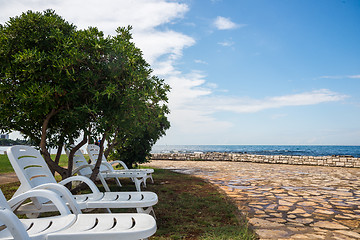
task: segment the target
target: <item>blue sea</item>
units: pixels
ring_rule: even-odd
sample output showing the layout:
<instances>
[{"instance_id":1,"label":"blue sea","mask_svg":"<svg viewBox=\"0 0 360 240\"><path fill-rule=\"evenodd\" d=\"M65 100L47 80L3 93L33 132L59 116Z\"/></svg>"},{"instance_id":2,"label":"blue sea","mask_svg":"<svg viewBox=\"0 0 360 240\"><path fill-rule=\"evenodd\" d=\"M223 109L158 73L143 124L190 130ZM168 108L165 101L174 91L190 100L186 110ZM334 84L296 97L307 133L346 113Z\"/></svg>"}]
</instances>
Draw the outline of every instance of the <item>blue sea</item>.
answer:
<instances>
[{"instance_id":1,"label":"blue sea","mask_svg":"<svg viewBox=\"0 0 360 240\"><path fill-rule=\"evenodd\" d=\"M203 152L222 152L243 153L265 155L281 155L304 156L330 156L334 155L341 156L347 155L346 156L360 157L360 146L335 146L331 145L327 146L313 145L154 145L151 153L174 153L178 152L182 153Z\"/></svg>"}]
</instances>

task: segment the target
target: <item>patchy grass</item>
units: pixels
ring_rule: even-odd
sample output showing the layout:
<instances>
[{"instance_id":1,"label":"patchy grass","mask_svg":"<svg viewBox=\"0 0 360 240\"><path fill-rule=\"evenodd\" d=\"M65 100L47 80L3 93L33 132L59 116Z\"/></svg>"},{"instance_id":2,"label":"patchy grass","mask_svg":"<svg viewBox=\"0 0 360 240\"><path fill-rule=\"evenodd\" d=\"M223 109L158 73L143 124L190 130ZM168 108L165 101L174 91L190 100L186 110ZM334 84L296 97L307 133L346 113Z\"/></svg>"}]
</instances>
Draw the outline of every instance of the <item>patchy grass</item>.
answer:
<instances>
[{"instance_id":1,"label":"patchy grass","mask_svg":"<svg viewBox=\"0 0 360 240\"><path fill-rule=\"evenodd\" d=\"M193 176L176 173L166 170L156 169L153 175L155 183L148 183L147 191L156 192L159 198L159 202L154 208L157 219L158 230L154 236L150 238L155 240L174 239L224 240L227 239L257 239L253 231L249 229L246 221L232 202L225 196L218 191L216 187L211 184L206 182L199 178ZM124 187L119 189L123 191L133 191L135 188L131 182L122 180Z\"/></svg>"},{"instance_id":2,"label":"patchy grass","mask_svg":"<svg viewBox=\"0 0 360 240\"><path fill-rule=\"evenodd\" d=\"M157 193L159 200L158 204L154 206L157 219L157 225L158 229L155 235L149 239L155 240L174 239L205 240L244 239L249 240L257 238L251 229L249 229L244 217L242 217L233 203L229 201L228 197L220 193L216 187L196 177L172 172L168 170L155 169L154 177L155 183L153 184L149 182L146 191L151 191ZM123 187L117 187L114 182L110 185L113 191L135 191L134 184L129 180L122 180ZM3 185L0 187L8 200L19 186L19 182ZM112 209L113 212L134 212L134 210Z\"/></svg>"},{"instance_id":3,"label":"patchy grass","mask_svg":"<svg viewBox=\"0 0 360 240\"><path fill-rule=\"evenodd\" d=\"M0 173L7 173L12 172L14 171L10 163L6 154L0 154Z\"/></svg>"},{"instance_id":4,"label":"patchy grass","mask_svg":"<svg viewBox=\"0 0 360 240\"><path fill-rule=\"evenodd\" d=\"M20 183L19 182L16 182L12 183L4 184L0 185L1 190L8 201L11 198L20 185Z\"/></svg>"}]
</instances>

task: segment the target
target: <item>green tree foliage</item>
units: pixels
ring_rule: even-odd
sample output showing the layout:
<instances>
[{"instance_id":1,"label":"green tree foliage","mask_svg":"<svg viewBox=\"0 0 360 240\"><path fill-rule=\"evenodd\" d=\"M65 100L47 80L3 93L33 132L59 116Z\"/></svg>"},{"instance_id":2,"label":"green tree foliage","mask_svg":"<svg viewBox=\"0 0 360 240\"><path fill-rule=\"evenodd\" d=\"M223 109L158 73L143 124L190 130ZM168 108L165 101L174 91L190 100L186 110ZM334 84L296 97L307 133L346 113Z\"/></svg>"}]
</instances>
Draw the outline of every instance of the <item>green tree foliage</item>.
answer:
<instances>
[{"instance_id":1,"label":"green tree foliage","mask_svg":"<svg viewBox=\"0 0 360 240\"><path fill-rule=\"evenodd\" d=\"M46 160L50 167L55 169L63 174L64 169L52 163L46 144L46 136L49 126L50 120L67 106L72 100L72 96L68 93L69 87L75 79L73 74L77 56L72 43L77 29L49 9L43 13L29 11L18 17L11 18L6 24L0 26L0 114L4 117L0 118L1 130L17 130L40 146Z\"/></svg>"},{"instance_id":2,"label":"green tree foliage","mask_svg":"<svg viewBox=\"0 0 360 240\"><path fill-rule=\"evenodd\" d=\"M165 116L168 110L165 104L167 100L166 94L169 90L169 86L165 84L163 80L151 75L152 70L143 58L141 52L131 41L130 27L117 29L117 35L113 37L105 37L103 33L96 28L89 28L85 30L77 30L75 26L67 22L51 10L47 10L42 13L29 11L18 17L12 18L4 25L0 25L0 115L5 117L0 119L0 130L7 131L17 130L37 144L40 148L48 165L54 171L58 171L63 178L70 176L72 168L72 160L74 152L87 142L89 136L105 139L118 139L114 137L134 136L138 137L142 135L152 143L170 126ZM82 140L70 152L68 168L59 167L58 162L63 145L74 144L76 139L83 135ZM52 160L48 151L48 147L59 148L56 158ZM144 125L154 124L154 128L147 129ZM94 169L95 178L99 167ZM146 131L150 132L151 137L145 135Z\"/></svg>"},{"instance_id":3,"label":"green tree foliage","mask_svg":"<svg viewBox=\"0 0 360 240\"><path fill-rule=\"evenodd\" d=\"M166 105L163 104L167 101L167 93L169 90L169 86L165 84L163 80L151 75L152 70L143 58L140 49L136 48L134 44L130 42L131 38L130 32L131 28L117 28L118 35L114 39L116 46L124 46L124 48L115 50L120 52L115 55L125 55L127 60L127 73L131 73L126 78L129 85L126 89L126 102L120 102L116 99L119 104L119 108L123 106L122 114L120 119L113 118L109 125L111 129L110 134L106 138L109 143L106 156L111 151L111 158L121 159L129 166L135 163L142 163L146 161L146 158L150 153L152 145L161 137L170 126L169 122L165 116L169 111ZM110 114L114 111L110 109Z\"/></svg>"},{"instance_id":4,"label":"green tree foliage","mask_svg":"<svg viewBox=\"0 0 360 240\"><path fill-rule=\"evenodd\" d=\"M143 121L130 129L136 129L136 131L124 131L124 130L120 133L119 131L113 141L114 145L108 159L117 160L122 160L129 168L133 168L133 164L143 163L146 162L150 154L151 149L158 139L165 134L165 130L169 128L170 124L164 114L168 112L165 106L148 106L145 117ZM112 146L109 146L109 150Z\"/></svg>"}]
</instances>

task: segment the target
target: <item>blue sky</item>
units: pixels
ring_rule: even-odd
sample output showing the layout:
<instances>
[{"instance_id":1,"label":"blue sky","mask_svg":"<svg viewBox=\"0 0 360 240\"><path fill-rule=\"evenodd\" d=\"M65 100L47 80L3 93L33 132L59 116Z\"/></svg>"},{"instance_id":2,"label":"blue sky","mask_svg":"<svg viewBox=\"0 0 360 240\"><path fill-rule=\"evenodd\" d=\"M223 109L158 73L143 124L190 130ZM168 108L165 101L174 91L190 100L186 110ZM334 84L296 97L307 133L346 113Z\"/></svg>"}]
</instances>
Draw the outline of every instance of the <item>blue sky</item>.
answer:
<instances>
[{"instance_id":1,"label":"blue sky","mask_svg":"<svg viewBox=\"0 0 360 240\"><path fill-rule=\"evenodd\" d=\"M53 9L67 20L82 28L97 26L107 34L114 34L116 27L129 25L133 26L134 43L143 50L144 56L151 65L155 74L165 79L172 88L169 99L171 129L157 144L285 144L360 145L360 93L360 1L356 0L188 0L181 1L149 0L68 0L58 1L36 0L20 0L14 1L0 0L0 22L4 23L11 16L15 16L29 9L36 10Z\"/></svg>"}]
</instances>

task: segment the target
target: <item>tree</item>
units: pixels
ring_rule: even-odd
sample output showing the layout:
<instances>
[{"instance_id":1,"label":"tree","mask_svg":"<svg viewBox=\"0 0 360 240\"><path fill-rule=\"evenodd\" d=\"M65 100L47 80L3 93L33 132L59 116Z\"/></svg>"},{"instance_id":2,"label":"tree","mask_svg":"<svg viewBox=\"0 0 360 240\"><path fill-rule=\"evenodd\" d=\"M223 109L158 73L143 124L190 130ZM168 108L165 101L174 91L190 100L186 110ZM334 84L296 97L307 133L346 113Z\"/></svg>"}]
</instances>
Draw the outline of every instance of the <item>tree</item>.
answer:
<instances>
[{"instance_id":1,"label":"tree","mask_svg":"<svg viewBox=\"0 0 360 240\"><path fill-rule=\"evenodd\" d=\"M93 28L82 31L77 31L75 26L67 22L51 10L47 10L42 13L29 11L18 17L12 18L4 25L0 25L0 76L1 80L0 87L0 114L7 117L0 119L1 129L6 130L18 130L40 147L42 153L51 170L59 172L63 178L70 176L72 168L72 157L70 157L67 169L59 166L58 162L63 144L73 143L85 131L84 137L88 135L86 131L90 125L89 113L93 110L87 104L94 100L95 95L101 90L97 88L97 83L100 78L98 74L106 67L106 62L102 62L102 49L97 46L106 46L106 40L101 32ZM50 147L58 147L59 151L54 161L52 160L48 149ZM73 152L87 142L85 137L75 148Z\"/></svg>"},{"instance_id":2,"label":"tree","mask_svg":"<svg viewBox=\"0 0 360 240\"><path fill-rule=\"evenodd\" d=\"M103 140L126 134L130 131L139 132L144 132L144 124L151 124L146 119L154 109L158 109L156 113L162 115L167 123L165 114L168 110L165 104L167 100L166 94L170 88L160 79L151 75L152 70L143 58L141 52L131 41L130 27L117 29L117 35L113 37L104 37L103 33L96 28L91 27L85 30L77 30L75 26L67 22L51 10L47 10L42 13L29 11L18 17L12 18L4 25L0 25L0 116L6 116L0 119L0 130L7 131L16 130L38 145L47 163L53 172L58 172L64 178L70 176L72 169L72 160L75 151L85 144L90 136L100 136ZM82 140L71 150L67 168L61 168L58 164L62 146L72 144L82 135ZM48 147L59 148L54 160L50 157ZM92 178L95 179L100 165L98 160ZM157 128L159 132L163 132L168 126L164 123L162 128Z\"/></svg>"},{"instance_id":3,"label":"tree","mask_svg":"<svg viewBox=\"0 0 360 240\"><path fill-rule=\"evenodd\" d=\"M56 123L50 120L65 109L73 100L68 86L75 82L74 73L77 66L78 53L72 44L76 31L75 26L67 22L51 10L47 10L42 13L29 11L18 17L11 18L5 25L0 25L0 113L2 117L0 121L2 130L17 130L37 144L40 148L48 165L64 176L66 169L60 167L52 161L47 148L47 134L50 122L56 128Z\"/></svg>"}]
</instances>

